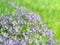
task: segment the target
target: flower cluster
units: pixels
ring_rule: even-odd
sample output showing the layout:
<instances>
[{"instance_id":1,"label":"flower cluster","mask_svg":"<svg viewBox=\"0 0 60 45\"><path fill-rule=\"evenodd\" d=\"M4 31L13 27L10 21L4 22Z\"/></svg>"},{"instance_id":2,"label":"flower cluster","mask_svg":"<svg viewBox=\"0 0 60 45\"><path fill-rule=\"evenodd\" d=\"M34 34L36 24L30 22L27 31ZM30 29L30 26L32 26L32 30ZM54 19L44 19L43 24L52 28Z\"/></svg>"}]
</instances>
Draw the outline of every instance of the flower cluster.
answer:
<instances>
[{"instance_id":1,"label":"flower cluster","mask_svg":"<svg viewBox=\"0 0 60 45\"><path fill-rule=\"evenodd\" d=\"M8 16L4 15L6 14L2 14L0 17L0 45L59 45L59 41L56 39L54 39L54 33L55 35L54 31L53 31L49 29L48 28L42 21L41 17L32 12L28 12L28 11L25 7L21 7L16 10L16 13L11 14L10 16Z\"/></svg>"}]
</instances>

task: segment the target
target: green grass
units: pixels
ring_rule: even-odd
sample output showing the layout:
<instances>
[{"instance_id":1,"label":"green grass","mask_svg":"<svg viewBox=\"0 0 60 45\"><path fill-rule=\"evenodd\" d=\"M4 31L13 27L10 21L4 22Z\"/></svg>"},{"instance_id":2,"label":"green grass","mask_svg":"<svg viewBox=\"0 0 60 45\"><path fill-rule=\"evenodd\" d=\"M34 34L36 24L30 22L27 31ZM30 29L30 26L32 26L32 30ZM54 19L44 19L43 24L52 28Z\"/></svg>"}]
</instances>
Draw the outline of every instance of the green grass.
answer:
<instances>
[{"instance_id":1,"label":"green grass","mask_svg":"<svg viewBox=\"0 0 60 45\"><path fill-rule=\"evenodd\" d=\"M18 2L16 3L20 6L26 6L30 11L35 12L35 13L40 15L41 16L43 21L48 27L49 28L56 31L56 33L55 38L60 40L60 0L12 0L14 1L10 0L12 2ZM11 12L15 10L14 9L12 6L8 5L7 1L8 3L8 0L5 0L3 3L2 0L0 0L0 16L3 12L5 14L10 15ZM7 12L6 10L7 8Z\"/></svg>"}]
</instances>

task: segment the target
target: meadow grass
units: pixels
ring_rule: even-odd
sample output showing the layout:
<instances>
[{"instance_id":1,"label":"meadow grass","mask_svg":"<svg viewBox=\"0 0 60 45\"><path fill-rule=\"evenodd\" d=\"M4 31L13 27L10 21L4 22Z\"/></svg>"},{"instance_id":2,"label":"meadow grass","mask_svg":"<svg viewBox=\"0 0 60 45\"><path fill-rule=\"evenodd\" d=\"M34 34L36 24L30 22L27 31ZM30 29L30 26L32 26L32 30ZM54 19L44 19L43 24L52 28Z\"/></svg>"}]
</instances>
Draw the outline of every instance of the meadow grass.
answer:
<instances>
[{"instance_id":1,"label":"meadow grass","mask_svg":"<svg viewBox=\"0 0 60 45\"><path fill-rule=\"evenodd\" d=\"M55 31L56 31L56 33L55 38L60 40L60 0L10 0L11 3L12 2L17 2L17 5L22 6L26 6L27 7L29 11L35 12L35 13L40 15L43 21L48 27L49 28ZM15 11L13 7L14 6L10 6L8 3L10 1L7 0L3 0L5 1L0 0L0 15L3 13L7 15L10 15L11 12Z\"/></svg>"}]
</instances>

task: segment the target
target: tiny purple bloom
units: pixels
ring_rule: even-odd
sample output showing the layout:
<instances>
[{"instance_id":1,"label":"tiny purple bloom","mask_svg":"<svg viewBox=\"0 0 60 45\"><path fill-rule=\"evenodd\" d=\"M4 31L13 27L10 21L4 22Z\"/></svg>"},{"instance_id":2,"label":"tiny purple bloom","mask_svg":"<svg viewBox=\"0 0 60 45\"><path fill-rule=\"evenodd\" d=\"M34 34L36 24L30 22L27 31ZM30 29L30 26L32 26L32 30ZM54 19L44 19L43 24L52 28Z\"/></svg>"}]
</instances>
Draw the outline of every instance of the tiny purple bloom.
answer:
<instances>
[{"instance_id":1,"label":"tiny purple bloom","mask_svg":"<svg viewBox=\"0 0 60 45\"><path fill-rule=\"evenodd\" d=\"M52 42L48 42L48 45L52 45Z\"/></svg>"},{"instance_id":2,"label":"tiny purple bloom","mask_svg":"<svg viewBox=\"0 0 60 45\"><path fill-rule=\"evenodd\" d=\"M21 44L25 43L25 40L23 38L20 42Z\"/></svg>"},{"instance_id":3,"label":"tiny purple bloom","mask_svg":"<svg viewBox=\"0 0 60 45\"><path fill-rule=\"evenodd\" d=\"M0 42L4 42L4 39L2 38L0 38Z\"/></svg>"},{"instance_id":4,"label":"tiny purple bloom","mask_svg":"<svg viewBox=\"0 0 60 45\"><path fill-rule=\"evenodd\" d=\"M25 40L28 40L30 38L26 36L25 35Z\"/></svg>"},{"instance_id":5,"label":"tiny purple bloom","mask_svg":"<svg viewBox=\"0 0 60 45\"><path fill-rule=\"evenodd\" d=\"M4 33L4 37L6 37L7 39L8 35L7 33L6 33Z\"/></svg>"}]
</instances>

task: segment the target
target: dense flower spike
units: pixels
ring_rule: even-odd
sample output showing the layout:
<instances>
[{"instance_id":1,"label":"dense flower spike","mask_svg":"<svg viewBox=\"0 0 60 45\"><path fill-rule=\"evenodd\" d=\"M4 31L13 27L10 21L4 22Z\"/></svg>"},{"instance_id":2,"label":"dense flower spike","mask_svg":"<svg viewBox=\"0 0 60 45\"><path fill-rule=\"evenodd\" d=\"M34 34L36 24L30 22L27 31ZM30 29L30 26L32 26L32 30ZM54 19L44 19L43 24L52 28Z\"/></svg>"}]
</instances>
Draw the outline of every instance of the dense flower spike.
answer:
<instances>
[{"instance_id":1,"label":"dense flower spike","mask_svg":"<svg viewBox=\"0 0 60 45\"><path fill-rule=\"evenodd\" d=\"M42 21L41 17L36 14L32 12L30 12L26 9L28 8L23 7L19 7L15 4L17 3L13 3L14 6L16 10L16 13L14 15L12 14L9 16L7 16L3 14L0 16L0 44L3 45L59 45L59 41L55 39L54 38L54 31L53 31L49 29L48 28Z\"/></svg>"}]
</instances>

